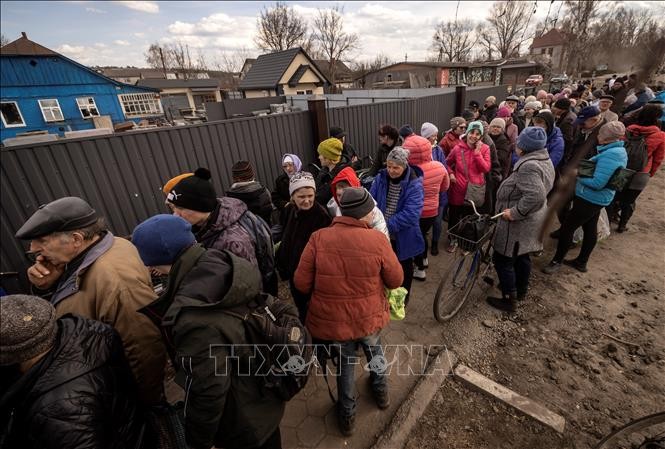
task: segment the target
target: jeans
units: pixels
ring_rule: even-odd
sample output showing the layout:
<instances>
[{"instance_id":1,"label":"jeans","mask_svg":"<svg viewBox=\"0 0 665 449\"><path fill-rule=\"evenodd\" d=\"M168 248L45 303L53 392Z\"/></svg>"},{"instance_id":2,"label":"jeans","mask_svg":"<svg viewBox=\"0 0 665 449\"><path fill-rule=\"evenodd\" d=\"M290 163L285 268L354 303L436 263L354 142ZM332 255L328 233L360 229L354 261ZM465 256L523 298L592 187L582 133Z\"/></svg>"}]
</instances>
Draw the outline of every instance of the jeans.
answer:
<instances>
[{"instance_id":1,"label":"jeans","mask_svg":"<svg viewBox=\"0 0 665 449\"><path fill-rule=\"evenodd\" d=\"M502 296L516 295L521 296L525 295L528 289L531 266L531 262L529 254L524 254L514 258L502 255L495 251L493 254L493 261L501 286Z\"/></svg>"},{"instance_id":2,"label":"jeans","mask_svg":"<svg viewBox=\"0 0 665 449\"><path fill-rule=\"evenodd\" d=\"M421 271L425 268L423 264L425 258L427 258L429 248L428 243L427 234L432 227L435 222L436 217L429 217L427 218L420 218L420 229L424 240L425 246L423 253L415 257L415 264Z\"/></svg>"},{"instance_id":3,"label":"jeans","mask_svg":"<svg viewBox=\"0 0 665 449\"><path fill-rule=\"evenodd\" d=\"M575 230L582 225L584 235L582 245L577 261L583 264L586 264L597 242L597 226L600 213L603 207L587 201L577 196L573 200L573 205L562 224L556 253L553 259L556 262L562 262L572 243Z\"/></svg>"},{"instance_id":4,"label":"jeans","mask_svg":"<svg viewBox=\"0 0 665 449\"><path fill-rule=\"evenodd\" d=\"M308 306L309 301L312 295L308 294L304 294L296 289L294 284L293 278L289 279L289 283L290 291L294 300L296 306L298 310L301 323L304 324L305 322Z\"/></svg>"},{"instance_id":5,"label":"jeans","mask_svg":"<svg viewBox=\"0 0 665 449\"><path fill-rule=\"evenodd\" d=\"M409 258L407 259L399 261L403 271L404 279L402 285L407 291L407 295L405 299L405 305L408 305L412 283L413 277L414 258ZM391 244L394 252L397 254L396 247L396 241L391 240Z\"/></svg>"},{"instance_id":6,"label":"jeans","mask_svg":"<svg viewBox=\"0 0 665 449\"><path fill-rule=\"evenodd\" d=\"M436 218L433 225L432 236L432 244L438 243L440 239L441 234L443 225L443 218L445 211L445 205L440 205L438 211Z\"/></svg>"},{"instance_id":7,"label":"jeans","mask_svg":"<svg viewBox=\"0 0 665 449\"><path fill-rule=\"evenodd\" d=\"M358 345L363 349L367 362L366 369L370 370L371 387L373 391L381 393L385 392L388 388L387 377L384 373L385 369L383 365L385 362L384 354L380 339L379 332L354 340L339 342L341 352L339 364L339 375L337 379L338 401L338 413L342 416L346 417L355 415L356 409L355 386L355 366L361 363L357 354ZM378 361L378 367L374 366Z\"/></svg>"}]
</instances>

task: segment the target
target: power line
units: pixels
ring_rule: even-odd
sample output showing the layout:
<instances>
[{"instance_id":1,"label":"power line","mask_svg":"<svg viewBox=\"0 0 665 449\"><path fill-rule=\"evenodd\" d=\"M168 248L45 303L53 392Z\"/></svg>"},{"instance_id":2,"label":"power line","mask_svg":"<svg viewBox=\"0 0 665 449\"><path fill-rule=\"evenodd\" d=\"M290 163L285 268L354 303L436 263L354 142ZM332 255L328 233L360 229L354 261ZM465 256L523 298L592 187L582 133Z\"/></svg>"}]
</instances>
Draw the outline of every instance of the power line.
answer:
<instances>
[{"instance_id":1,"label":"power line","mask_svg":"<svg viewBox=\"0 0 665 449\"><path fill-rule=\"evenodd\" d=\"M565 1L561 0L561 2L558 9L557 14L554 20L553 24L553 28L556 28L556 24L557 24L560 12L564 2Z\"/></svg>"},{"instance_id":2,"label":"power line","mask_svg":"<svg viewBox=\"0 0 665 449\"><path fill-rule=\"evenodd\" d=\"M544 22L544 26L542 30L541 35L545 32L547 28L549 15L550 13L551 7L555 0L551 0L549 5L546 17Z\"/></svg>"},{"instance_id":3,"label":"power line","mask_svg":"<svg viewBox=\"0 0 665 449\"><path fill-rule=\"evenodd\" d=\"M524 42L524 37L529 25L531 18L536 13L538 5L537 6L537 1L534 1L534 8L531 14L528 19L523 31L519 45L521 46L522 42Z\"/></svg>"},{"instance_id":4,"label":"power line","mask_svg":"<svg viewBox=\"0 0 665 449\"><path fill-rule=\"evenodd\" d=\"M457 21L458 13L460 2L460 0L458 0L456 8L455 20L455 24Z\"/></svg>"}]
</instances>

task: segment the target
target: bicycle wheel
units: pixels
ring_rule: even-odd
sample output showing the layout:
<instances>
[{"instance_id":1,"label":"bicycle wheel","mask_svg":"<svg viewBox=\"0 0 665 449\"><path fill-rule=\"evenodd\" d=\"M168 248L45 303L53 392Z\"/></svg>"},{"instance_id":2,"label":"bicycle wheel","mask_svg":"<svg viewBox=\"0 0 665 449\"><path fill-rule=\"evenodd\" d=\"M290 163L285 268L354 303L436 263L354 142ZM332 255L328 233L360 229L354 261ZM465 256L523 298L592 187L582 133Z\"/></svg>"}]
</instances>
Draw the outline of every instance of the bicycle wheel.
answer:
<instances>
[{"instance_id":1,"label":"bicycle wheel","mask_svg":"<svg viewBox=\"0 0 665 449\"><path fill-rule=\"evenodd\" d=\"M458 250L458 255L440 282L436 291L433 303L433 311L435 319L440 322L444 322L450 320L461 308L465 302L473 288L480 272L479 268L482 258L482 254L479 250L471 253L465 253Z\"/></svg>"},{"instance_id":2,"label":"bicycle wheel","mask_svg":"<svg viewBox=\"0 0 665 449\"><path fill-rule=\"evenodd\" d=\"M665 443L665 412L660 412L637 419L628 423L607 436L594 447L594 449L607 449L630 448L648 449L655 448L661 448Z\"/></svg>"}]
</instances>

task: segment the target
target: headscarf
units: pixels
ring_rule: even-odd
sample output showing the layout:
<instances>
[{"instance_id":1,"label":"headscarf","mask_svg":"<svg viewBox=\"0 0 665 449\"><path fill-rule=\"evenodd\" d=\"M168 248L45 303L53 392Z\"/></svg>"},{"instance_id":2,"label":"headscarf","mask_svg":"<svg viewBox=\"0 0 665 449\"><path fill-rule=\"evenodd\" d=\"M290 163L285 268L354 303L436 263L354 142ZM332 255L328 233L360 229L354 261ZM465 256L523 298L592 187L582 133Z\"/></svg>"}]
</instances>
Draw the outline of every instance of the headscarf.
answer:
<instances>
[{"instance_id":1,"label":"headscarf","mask_svg":"<svg viewBox=\"0 0 665 449\"><path fill-rule=\"evenodd\" d=\"M300 159L297 155L288 153L283 155L282 160L282 165L284 164L286 159L290 158L292 163L293 163L295 170L294 174L300 172L302 168L302 163ZM288 173L287 174L290 178L294 175L288 175Z\"/></svg>"}]
</instances>

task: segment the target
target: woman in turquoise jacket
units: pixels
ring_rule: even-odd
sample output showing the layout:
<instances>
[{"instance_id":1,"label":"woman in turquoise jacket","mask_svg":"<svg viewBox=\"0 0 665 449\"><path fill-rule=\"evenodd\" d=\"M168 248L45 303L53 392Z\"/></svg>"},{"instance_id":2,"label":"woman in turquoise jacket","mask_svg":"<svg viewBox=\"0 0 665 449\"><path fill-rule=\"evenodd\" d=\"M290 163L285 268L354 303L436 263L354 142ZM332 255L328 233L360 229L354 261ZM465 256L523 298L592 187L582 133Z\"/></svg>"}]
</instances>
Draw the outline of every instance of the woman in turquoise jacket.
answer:
<instances>
[{"instance_id":1,"label":"woman in turquoise jacket","mask_svg":"<svg viewBox=\"0 0 665 449\"><path fill-rule=\"evenodd\" d=\"M583 272L587 271L587 262L597 242L597 224L601 210L610 204L614 198L615 191L607 187L608 182L617 169L626 167L627 161L627 156L623 141L625 133L625 126L620 122L614 121L605 124L600 128L598 136L598 154L590 159L596 163L593 177L585 178L578 177L572 209L562 224L559 240L556 253L549 265L545 267L543 271L548 274L558 271L563 263ZM576 259L563 260L573 240L574 231L582 225L584 233L581 251Z\"/></svg>"}]
</instances>

